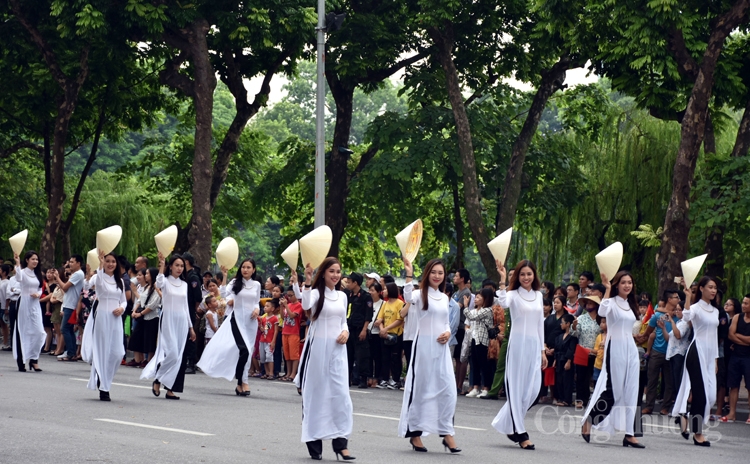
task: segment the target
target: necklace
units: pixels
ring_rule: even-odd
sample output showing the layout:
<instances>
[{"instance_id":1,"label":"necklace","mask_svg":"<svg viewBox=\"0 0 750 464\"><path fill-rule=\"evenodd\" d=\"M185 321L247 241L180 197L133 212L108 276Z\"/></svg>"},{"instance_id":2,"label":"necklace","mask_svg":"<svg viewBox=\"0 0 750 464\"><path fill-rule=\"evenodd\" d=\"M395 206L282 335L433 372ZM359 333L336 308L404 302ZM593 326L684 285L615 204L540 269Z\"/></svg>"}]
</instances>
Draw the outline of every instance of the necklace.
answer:
<instances>
[{"instance_id":1,"label":"necklace","mask_svg":"<svg viewBox=\"0 0 750 464\"><path fill-rule=\"evenodd\" d=\"M173 286L178 288L181 287L181 282L180 282L177 284L176 285L169 280L169 278L167 279L169 283ZM174 278L177 280L179 279Z\"/></svg>"},{"instance_id":2,"label":"necklace","mask_svg":"<svg viewBox=\"0 0 750 464\"><path fill-rule=\"evenodd\" d=\"M624 308L621 306L617 300L617 298L615 298L615 304L621 309L625 311L629 311L632 309L628 306Z\"/></svg>"},{"instance_id":3,"label":"necklace","mask_svg":"<svg viewBox=\"0 0 750 464\"><path fill-rule=\"evenodd\" d=\"M702 309L708 313L713 313L714 311L714 307L708 303L707 302L706 304L704 300L701 300L701 304L702 302L703 304L698 305L702 308L700 309ZM703 306L707 306L711 309L707 309Z\"/></svg>"},{"instance_id":4,"label":"necklace","mask_svg":"<svg viewBox=\"0 0 750 464\"><path fill-rule=\"evenodd\" d=\"M325 299L329 300L330 301L338 301L339 297L339 296L338 292L335 292L336 296L336 298L332 298L328 296L328 292L325 292L324 295Z\"/></svg>"},{"instance_id":5,"label":"necklace","mask_svg":"<svg viewBox=\"0 0 750 464\"><path fill-rule=\"evenodd\" d=\"M108 281L107 277L110 277L105 273L102 274L103 278L102 277L103 282L109 285L116 286L116 281L114 277L112 275L112 282Z\"/></svg>"},{"instance_id":6,"label":"necklace","mask_svg":"<svg viewBox=\"0 0 750 464\"><path fill-rule=\"evenodd\" d=\"M517 294L525 301L530 302L535 302L537 298L535 293L532 299L528 299L524 297L522 293L520 292L520 288L518 292L517 290Z\"/></svg>"}]
</instances>

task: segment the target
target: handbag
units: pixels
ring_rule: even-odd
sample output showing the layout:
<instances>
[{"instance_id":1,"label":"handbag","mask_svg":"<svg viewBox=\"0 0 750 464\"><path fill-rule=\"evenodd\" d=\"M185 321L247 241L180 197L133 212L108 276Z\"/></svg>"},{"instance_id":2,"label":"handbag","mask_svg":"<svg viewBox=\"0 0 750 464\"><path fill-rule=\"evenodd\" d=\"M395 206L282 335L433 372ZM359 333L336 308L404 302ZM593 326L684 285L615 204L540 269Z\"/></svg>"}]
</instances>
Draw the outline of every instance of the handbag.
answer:
<instances>
[{"instance_id":1,"label":"handbag","mask_svg":"<svg viewBox=\"0 0 750 464\"><path fill-rule=\"evenodd\" d=\"M495 327L491 327L487 329L489 339L492 340L496 340L500 332L498 327L496 325Z\"/></svg>"},{"instance_id":2,"label":"handbag","mask_svg":"<svg viewBox=\"0 0 750 464\"><path fill-rule=\"evenodd\" d=\"M576 345L573 363L579 366L588 366L590 350L580 345Z\"/></svg>"},{"instance_id":3,"label":"handbag","mask_svg":"<svg viewBox=\"0 0 750 464\"><path fill-rule=\"evenodd\" d=\"M67 322L71 325L77 325L77 311L73 311Z\"/></svg>"}]
</instances>

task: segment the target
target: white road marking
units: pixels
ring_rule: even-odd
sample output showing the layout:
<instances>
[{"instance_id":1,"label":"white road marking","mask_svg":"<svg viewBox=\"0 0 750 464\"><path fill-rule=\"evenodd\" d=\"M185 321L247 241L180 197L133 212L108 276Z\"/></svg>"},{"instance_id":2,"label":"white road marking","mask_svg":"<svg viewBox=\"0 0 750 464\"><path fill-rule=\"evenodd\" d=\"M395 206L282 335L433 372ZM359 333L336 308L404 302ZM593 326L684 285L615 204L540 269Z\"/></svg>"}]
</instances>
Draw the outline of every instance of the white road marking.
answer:
<instances>
[{"instance_id":1,"label":"white road marking","mask_svg":"<svg viewBox=\"0 0 750 464\"><path fill-rule=\"evenodd\" d=\"M127 387L138 388L146 389L151 390L151 387L147 386L135 385L130 384L118 383L113 382L112 385ZM70 380L88 382L89 380L90 379L70 378Z\"/></svg>"},{"instance_id":2,"label":"white road marking","mask_svg":"<svg viewBox=\"0 0 750 464\"><path fill-rule=\"evenodd\" d=\"M296 385L292 382L273 382L268 385L279 385L277 384L296 387ZM350 393L367 394L372 394L372 392L362 391L357 390L353 389L350 389Z\"/></svg>"},{"instance_id":3,"label":"white road marking","mask_svg":"<svg viewBox=\"0 0 750 464\"><path fill-rule=\"evenodd\" d=\"M374 415L359 413L353 413L353 415L357 416L373 418L388 420L394 421L398 421L401 419L390 417L384 416ZM470 427L462 426L455 426L454 424L454 428L466 430L479 431L485 431L488 429Z\"/></svg>"},{"instance_id":4,"label":"white road marking","mask_svg":"<svg viewBox=\"0 0 750 464\"><path fill-rule=\"evenodd\" d=\"M160 430L194 435L201 436L214 436L214 434L193 431L187 430L164 427L130 422L108 419L99 418L92 420L118 424Z\"/></svg>"}]
</instances>

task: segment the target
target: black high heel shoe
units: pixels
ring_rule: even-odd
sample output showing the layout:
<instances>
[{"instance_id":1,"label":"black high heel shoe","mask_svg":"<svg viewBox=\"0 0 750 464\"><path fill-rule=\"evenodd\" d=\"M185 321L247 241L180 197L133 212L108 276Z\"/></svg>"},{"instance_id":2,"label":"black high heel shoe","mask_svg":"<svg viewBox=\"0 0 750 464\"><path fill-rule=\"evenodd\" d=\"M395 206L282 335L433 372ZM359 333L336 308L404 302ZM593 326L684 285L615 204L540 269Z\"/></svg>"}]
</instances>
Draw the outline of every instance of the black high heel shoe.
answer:
<instances>
[{"instance_id":1,"label":"black high heel shoe","mask_svg":"<svg viewBox=\"0 0 750 464\"><path fill-rule=\"evenodd\" d=\"M356 457L349 455L342 455L344 454L340 451L335 451L337 461L339 460L339 456L345 461L354 460L357 458Z\"/></svg>"},{"instance_id":2,"label":"black high heel shoe","mask_svg":"<svg viewBox=\"0 0 750 464\"><path fill-rule=\"evenodd\" d=\"M623 437L623 447L631 447L639 449L644 449L645 445L636 442L632 442L627 439L627 437Z\"/></svg>"},{"instance_id":3,"label":"black high heel shoe","mask_svg":"<svg viewBox=\"0 0 750 464\"><path fill-rule=\"evenodd\" d=\"M693 437L693 439L694 445L704 447L710 447L711 445L711 443L707 440L700 442L695 439L695 437Z\"/></svg>"},{"instance_id":4,"label":"black high heel shoe","mask_svg":"<svg viewBox=\"0 0 750 464\"><path fill-rule=\"evenodd\" d=\"M160 391L157 391L155 387L157 386L161 386L161 384L159 382L155 381L152 384L152 392L156 397L160 396Z\"/></svg>"},{"instance_id":5,"label":"black high heel shoe","mask_svg":"<svg viewBox=\"0 0 750 464\"><path fill-rule=\"evenodd\" d=\"M520 445L521 449L528 450L535 450L535 445L533 444L528 444L525 446L524 446L519 443L519 447Z\"/></svg>"},{"instance_id":6,"label":"black high heel shoe","mask_svg":"<svg viewBox=\"0 0 750 464\"><path fill-rule=\"evenodd\" d=\"M311 459L316 460L322 460L322 455L310 455Z\"/></svg>"},{"instance_id":7,"label":"black high heel shoe","mask_svg":"<svg viewBox=\"0 0 750 464\"><path fill-rule=\"evenodd\" d=\"M236 387L235 392L236 395L245 397L250 396L250 391L244 391L239 389L239 387Z\"/></svg>"},{"instance_id":8,"label":"black high heel shoe","mask_svg":"<svg viewBox=\"0 0 750 464\"><path fill-rule=\"evenodd\" d=\"M456 447L457 448L450 448L445 439L443 439L442 442L443 445L446 450L451 450L449 451L453 454L456 453L460 453L462 450Z\"/></svg>"},{"instance_id":9,"label":"black high heel shoe","mask_svg":"<svg viewBox=\"0 0 750 464\"><path fill-rule=\"evenodd\" d=\"M678 416L676 420L676 422L680 427L680 432L682 437L686 440L688 440L690 436L688 429L688 422L686 417L682 416ZM685 423L684 428L682 422L683 418L685 421Z\"/></svg>"},{"instance_id":10,"label":"black high heel shoe","mask_svg":"<svg viewBox=\"0 0 750 464\"><path fill-rule=\"evenodd\" d=\"M428 451L426 447L422 446L418 446L414 445L413 440L411 437L409 441L414 451L419 452L426 452Z\"/></svg>"},{"instance_id":11,"label":"black high heel shoe","mask_svg":"<svg viewBox=\"0 0 750 464\"><path fill-rule=\"evenodd\" d=\"M34 371L37 372L42 372L42 369L34 366L32 362L29 362L29 369Z\"/></svg>"},{"instance_id":12,"label":"black high heel shoe","mask_svg":"<svg viewBox=\"0 0 750 464\"><path fill-rule=\"evenodd\" d=\"M100 391L99 394L101 402L102 401L111 401L110 397L109 392L104 391Z\"/></svg>"},{"instance_id":13,"label":"black high heel shoe","mask_svg":"<svg viewBox=\"0 0 750 464\"><path fill-rule=\"evenodd\" d=\"M169 391L165 394L165 398L169 400L178 400L181 398L173 394L173 392ZM171 393L172 393L172 395L168 394Z\"/></svg>"}]
</instances>

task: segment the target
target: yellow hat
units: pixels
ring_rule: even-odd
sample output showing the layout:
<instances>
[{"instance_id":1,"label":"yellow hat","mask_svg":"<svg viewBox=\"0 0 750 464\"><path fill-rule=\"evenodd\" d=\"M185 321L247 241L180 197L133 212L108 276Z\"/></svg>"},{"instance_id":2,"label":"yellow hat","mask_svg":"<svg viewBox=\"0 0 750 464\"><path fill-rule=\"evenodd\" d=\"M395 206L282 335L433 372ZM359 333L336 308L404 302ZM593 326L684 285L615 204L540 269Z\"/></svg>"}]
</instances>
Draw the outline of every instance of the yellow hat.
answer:
<instances>
[{"instance_id":1,"label":"yellow hat","mask_svg":"<svg viewBox=\"0 0 750 464\"><path fill-rule=\"evenodd\" d=\"M28 230L26 229L22 231L9 238L9 242L14 254L20 255L25 245L28 235Z\"/></svg>"},{"instance_id":2,"label":"yellow hat","mask_svg":"<svg viewBox=\"0 0 750 464\"><path fill-rule=\"evenodd\" d=\"M178 230L176 225L172 225L155 235L154 237L158 251L164 256L166 257L173 251L178 235Z\"/></svg>"},{"instance_id":3,"label":"yellow hat","mask_svg":"<svg viewBox=\"0 0 750 464\"><path fill-rule=\"evenodd\" d=\"M281 253L281 256L290 268L290 269L295 270L297 267L299 255L299 240L294 240L286 249L285 251Z\"/></svg>"},{"instance_id":4,"label":"yellow hat","mask_svg":"<svg viewBox=\"0 0 750 464\"><path fill-rule=\"evenodd\" d=\"M508 252L513 230L511 227L495 238L487 244L488 247L495 259L504 265Z\"/></svg>"},{"instance_id":5,"label":"yellow hat","mask_svg":"<svg viewBox=\"0 0 750 464\"><path fill-rule=\"evenodd\" d=\"M707 254L704 254L685 261L681 262L681 266L683 277L687 286L690 286L699 274L702 267L707 257Z\"/></svg>"},{"instance_id":6,"label":"yellow hat","mask_svg":"<svg viewBox=\"0 0 750 464\"><path fill-rule=\"evenodd\" d=\"M220 267L225 267L229 269L233 268L237 262L239 255L239 248L236 240L230 237L226 237L221 241L216 250L216 260Z\"/></svg>"},{"instance_id":7,"label":"yellow hat","mask_svg":"<svg viewBox=\"0 0 750 464\"><path fill-rule=\"evenodd\" d=\"M401 250L403 257L412 262L417 255L420 249L423 232L423 224L421 219L418 219L397 234L395 238Z\"/></svg>"},{"instance_id":8,"label":"yellow hat","mask_svg":"<svg viewBox=\"0 0 750 464\"><path fill-rule=\"evenodd\" d=\"M100 264L100 261L98 256L98 252L96 248L94 248L87 253L87 263L89 266L91 270L95 270L99 268Z\"/></svg>"},{"instance_id":9,"label":"yellow hat","mask_svg":"<svg viewBox=\"0 0 750 464\"><path fill-rule=\"evenodd\" d=\"M97 249L105 254L111 253L117 246L122 236L122 229L119 225L115 225L98 231L96 237L96 241Z\"/></svg>"},{"instance_id":10,"label":"yellow hat","mask_svg":"<svg viewBox=\"0 0 750 464\"><path fill-rule=\"evenodd\" d=\"M332 242L332 232L329 226L323 225L308 233L303 237L299 239L299 246L304 267L310 264L313 268L317 268L326 258L330 249Z\"/></svg>"},{"instance_id":11,"label":"yellow hat","mask_svg":"<svg viewBox=\"0 0 750 464\"><path fill-rule=\"evenodd\" d=\"M604 274L610 282L619 270L623 256L623 246L621 242L616 242L611 245L600 252L595 257L600 273Z\"/></svg>"}]
</instances>

